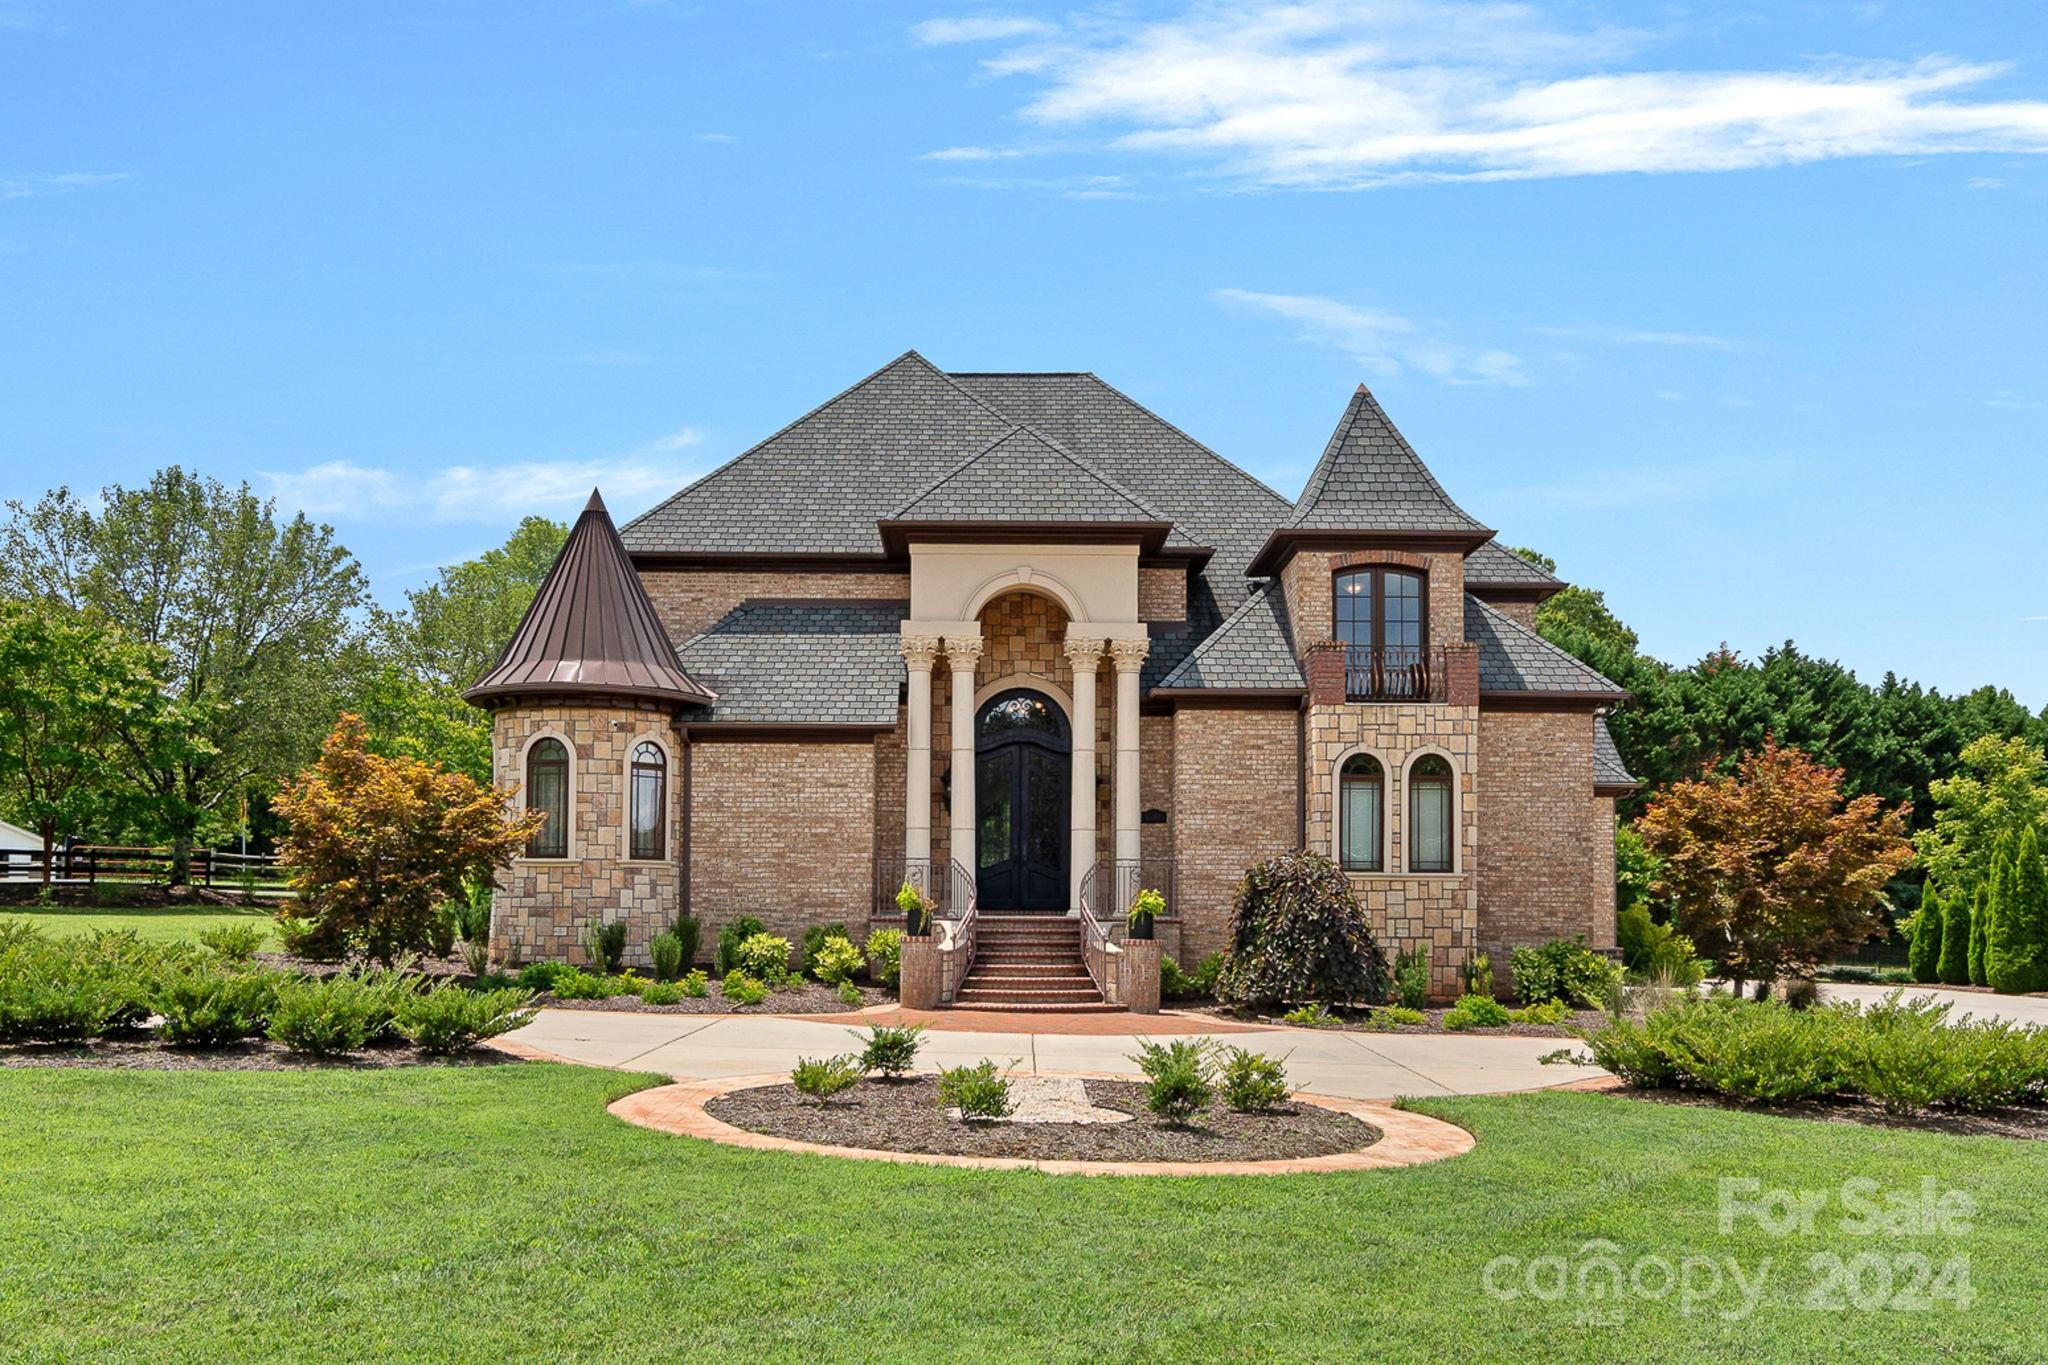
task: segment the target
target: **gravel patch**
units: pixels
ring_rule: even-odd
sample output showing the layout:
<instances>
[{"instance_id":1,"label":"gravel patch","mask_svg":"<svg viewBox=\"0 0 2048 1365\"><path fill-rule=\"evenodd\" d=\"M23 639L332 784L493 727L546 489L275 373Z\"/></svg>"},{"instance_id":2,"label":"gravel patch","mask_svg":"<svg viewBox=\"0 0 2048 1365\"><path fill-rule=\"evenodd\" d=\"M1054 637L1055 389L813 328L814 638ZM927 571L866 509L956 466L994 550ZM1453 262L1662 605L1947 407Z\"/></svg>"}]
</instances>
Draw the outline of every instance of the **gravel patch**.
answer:
<instances>
[{"instance_id":1,"label":"gravel patch","mask_svg":"<svg viewBox=\"0 0 2048 1365\"><path fill-rule=\"evenodd\" d=\"M1046 1122L968 1123L948 1117L939 1102L937 1077L918 1077L900 1081L866 1080L832 1103L819 1104L787 1084L735 1091L706 1102L706 1113L737 1128L800 1141L873 1150L1047 1160L1145 1161L1254 1161L1321 1156L1364 1149L1381 1139L1380 1130L1353 1117L1313 1105L1292 1103L1264 1114L1239 1114L1219 1104L1178 1127L1145 1112L1142 1084L1087 1079L1082 1084L1089 1105L1133 1116L1128 1122Z\"/></svg>"}]
</instances>

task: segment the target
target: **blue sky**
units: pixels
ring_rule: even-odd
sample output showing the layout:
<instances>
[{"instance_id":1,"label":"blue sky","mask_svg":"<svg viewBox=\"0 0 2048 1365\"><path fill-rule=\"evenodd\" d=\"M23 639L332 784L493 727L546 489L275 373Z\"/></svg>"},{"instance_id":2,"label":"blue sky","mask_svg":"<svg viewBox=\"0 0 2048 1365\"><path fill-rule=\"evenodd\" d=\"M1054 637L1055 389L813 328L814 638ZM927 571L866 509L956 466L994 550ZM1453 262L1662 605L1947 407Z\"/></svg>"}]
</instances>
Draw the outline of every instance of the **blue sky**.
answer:
<instances>
[{"instance_id":1,"label":"blue sky","mask_svg":"<svg viewBox=\"0 0 2048 1365\"><path fill-rule=\"evenodd\" d=\"M1992 680L2048 704L2048 584L2040 546L2048 488L2048 19L2032 4L1654 6L1295 3L1291 5L558 4L156 5L0 0L0 493L138 480L168 461L251 483L334 523L387 602L442 563L495 544L525 510L567 515L595 481L621 513L635 512L909 347L956 369L1092 369L1292 496L1356 382L1364 378L1466 509L1606 593L1655 654L1685 662L1724 640L1751 654L1789 637L1874 679L1888 667L1952 690Z\"/></svg>"}]
</instances>

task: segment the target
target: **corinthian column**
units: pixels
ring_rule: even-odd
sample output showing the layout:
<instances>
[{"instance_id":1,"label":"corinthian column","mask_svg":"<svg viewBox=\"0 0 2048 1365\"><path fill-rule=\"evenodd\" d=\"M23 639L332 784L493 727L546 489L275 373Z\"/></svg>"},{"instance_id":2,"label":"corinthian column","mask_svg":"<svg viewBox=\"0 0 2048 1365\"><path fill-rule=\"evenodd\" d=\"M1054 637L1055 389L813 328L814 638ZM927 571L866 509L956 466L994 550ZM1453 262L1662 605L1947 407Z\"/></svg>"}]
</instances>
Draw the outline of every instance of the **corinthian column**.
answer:
<instances>
[{"instance_id":1,"label":"corinthian column","mask_svg":"<svg viewBox=\"0 0 2048 1365\"><path fill-rule=\"evenodd\" d=\"M951 795L950 854L955 869L948 876L948 914L963 914L977 873L976 802L975 668L984 648L980 635L967 637L947 636L944 643L950 670Z\"/></svg>"},{"instance_id":2,"label":"corinthian column","mask_svg":"<svg viewBox=\"0 0 2048 1365\"><path fill-rule=\"evenodd\" d=\"M1146 639L1118 639L1108 642L1116 674L1115 721L1114 834L1116 864L1115 911L1119 916L1127 912L1138 888L1140 857L1140 777L1139 722L1140 671L1150 648Z\"/></svg>"},{"instance_id":3,"label":"corinthian column","mask_svg":"<svg viewBox=\"0 0 2048 1365\"><path fill-rule=\"evenodd\" d=\"M1099 638L1077 638L1070 633L1064 644L1064 652L1072 667L1073 693L1071 784L1070 903L1073 915L1081 912L1085 881L1097 858L1096 749L1096 686L1104 642ZM1098 885L1089 890L1096 903L1088 907L1099 911L1114 888Z\"/></svg>"},{"instance_id":4,"label":"corinthian column","mask_svg":"<svg viewBox=\"0 0 2048 1365\"><path fill-rule=\"evenodd\" d=\"M905 879L927 894L931 894L931 770L932 670L941 643L937 637L905 636L899 648L908 670L905 805Z\"/></svg>"}]
</instances>

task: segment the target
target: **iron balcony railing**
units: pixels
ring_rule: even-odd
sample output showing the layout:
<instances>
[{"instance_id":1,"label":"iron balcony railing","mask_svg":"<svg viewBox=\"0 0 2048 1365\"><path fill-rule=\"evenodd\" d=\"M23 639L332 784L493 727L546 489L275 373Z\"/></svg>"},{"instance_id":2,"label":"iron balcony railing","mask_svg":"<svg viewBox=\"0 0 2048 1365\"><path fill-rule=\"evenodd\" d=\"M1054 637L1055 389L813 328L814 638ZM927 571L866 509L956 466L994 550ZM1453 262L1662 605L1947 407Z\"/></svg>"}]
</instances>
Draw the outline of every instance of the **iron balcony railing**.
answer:
<instances>
[{"instance_id":1,"label":"iron balcony railing","mask_svg":"<svg viewBox=\"0 0 2048 1365\"><path fill-rule=\"evenodd\" d=\"M1408 646L1350 646L1343 646L1346 666L1346 699L1353 702L1382 701L1442 702L1445 698L1445 662L1443 649Z\"/></svg>"}]
</instances>

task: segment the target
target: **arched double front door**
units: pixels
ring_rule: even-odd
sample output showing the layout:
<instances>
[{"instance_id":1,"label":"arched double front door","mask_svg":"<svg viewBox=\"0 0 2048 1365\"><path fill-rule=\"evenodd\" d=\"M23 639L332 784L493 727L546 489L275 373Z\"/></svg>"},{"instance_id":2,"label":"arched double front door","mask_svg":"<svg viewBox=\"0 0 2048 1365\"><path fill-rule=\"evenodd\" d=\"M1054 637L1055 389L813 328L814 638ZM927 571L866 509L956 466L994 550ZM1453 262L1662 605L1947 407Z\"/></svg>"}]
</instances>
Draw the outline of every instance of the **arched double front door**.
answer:
<instances>
[{"instance_id":1,"label":"arched double front door","mask_svg":"<svg viewBox=\"0 0 2048 1365\"><path fill-rule=\"evenodd\" d=\"M1071 766L1071 734L1067 718L1049 696L1027 688L1015 688L991 697L976 714L977 903L984 910L1063 912L1067 910Z\"/></svg>"}]
</instances>

